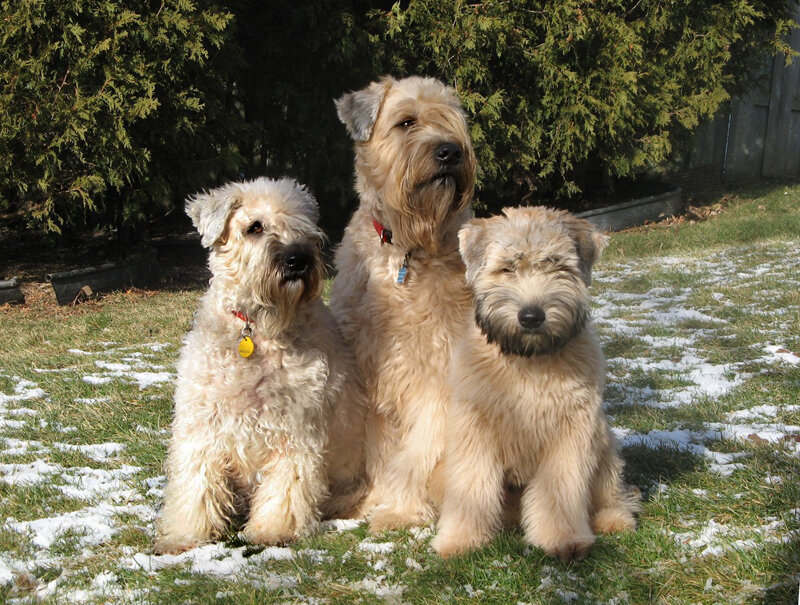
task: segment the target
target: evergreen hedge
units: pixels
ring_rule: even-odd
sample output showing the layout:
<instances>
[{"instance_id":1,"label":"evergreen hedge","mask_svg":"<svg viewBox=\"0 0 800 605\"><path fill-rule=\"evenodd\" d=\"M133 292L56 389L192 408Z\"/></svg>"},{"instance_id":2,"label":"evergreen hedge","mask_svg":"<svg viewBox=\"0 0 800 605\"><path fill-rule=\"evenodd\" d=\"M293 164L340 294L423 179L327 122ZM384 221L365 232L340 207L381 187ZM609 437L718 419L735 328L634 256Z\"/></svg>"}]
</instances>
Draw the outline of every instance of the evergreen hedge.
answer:
<instances>
[{"instance_id":1,"label":"evergreen hedge","mask_svg":"<svg viewBox=\"0 0 800 605\"><path fill-rule=\"evenodd\" d=\"M22 211L32 225L59 231L65 226L104 222L120 225L139 224L154 206L169 206L182 191L210 181L210 174L238 164L233 143L238 114L226 102L225 88L230 64L215 56L226 42L232 15L212 0L149 2L145 0L3 0L0 7L0 209Z\"/></svg>"},{"instance_id":2,"label":"evergreen hedge","mask_svg":"<svg viewBox=\"0 0 800 605\"><path fill-rule=\"evenodd\" d=\"M332 99L386 73L434 75L454 85L467 109L481 169L478 194L482 211L495 211L504 204L546 201L568 207L590 191L659 166L702 120L713 115L771 53L788 52L783 39L791 23L786 2L766 0L539 0L472 2L460 0L415 0L394 4L365 0L314 0L289 6L276 0L59 0L0 0L0 212L21 212L31 226L56 230L107 224L141 226L147 216L181 203L186 194L231 177L290 174L307 183L321 201L323 220L335 238L353 206L351 145L335 115Z\"/></svg>"},{"instance_id":3,"label":"evergreen hedge","mask_svg":"<svg viewBox=\"0 0 800 605\"><path fill-rule=\"evenodd\" d=\"M383 16L394 73L435 73L455 86L471 118L472 133L481 169L479 197L492 212L509 203L544 201L570 206L589 190L613 186L613 177L627 177L656 169L702 120L710 118L771 54L790 51L783 38L790 26L786 2L767 0L537 0L514 2L465 2L461 0L412 0L404 10L398 3Z\"/></svg>"}]
</instances>

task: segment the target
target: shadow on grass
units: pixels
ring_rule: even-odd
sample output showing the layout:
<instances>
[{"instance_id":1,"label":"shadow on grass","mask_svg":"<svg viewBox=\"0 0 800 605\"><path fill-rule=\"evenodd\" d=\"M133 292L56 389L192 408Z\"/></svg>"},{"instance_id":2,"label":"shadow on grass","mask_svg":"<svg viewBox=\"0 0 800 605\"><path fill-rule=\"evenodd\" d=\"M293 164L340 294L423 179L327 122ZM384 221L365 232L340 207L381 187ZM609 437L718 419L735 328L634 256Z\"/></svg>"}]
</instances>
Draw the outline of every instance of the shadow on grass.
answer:
<instances>
[{"instance_id":1,"label":"shadow on grass","mask_svg":"<svg viewBox=\"0 0 800 605\"><path fill-rule=\"evenodd\" d=\"M687 449L666 445L651 447L640 445L635 445L623 448L622 456L626 463L624 477L626 482L636 486L641 490L645 500L649 499L650 493L653 489L654 484L674 482L683 476L704 469L705 465L701 457Z\"/></svg>"},{"instance_id":2,"label":"shadow on grass","mask_svg":"<svg viewBox=\"0 0 800 605\"><path fill-rule=\"evenodd\" d=\"M784 479L780 482L774 483L761 492L763 511L765 517L782 519L786 524L783 535L780 542L766 545L768 557L764 571L766 590L753 601L767 605L779 603L800 603L800 483L796 479L800 474L800 461L792 449L788 449L783 456L773 452L769 464L769 472Z\"/></svg>"}]
</instances>

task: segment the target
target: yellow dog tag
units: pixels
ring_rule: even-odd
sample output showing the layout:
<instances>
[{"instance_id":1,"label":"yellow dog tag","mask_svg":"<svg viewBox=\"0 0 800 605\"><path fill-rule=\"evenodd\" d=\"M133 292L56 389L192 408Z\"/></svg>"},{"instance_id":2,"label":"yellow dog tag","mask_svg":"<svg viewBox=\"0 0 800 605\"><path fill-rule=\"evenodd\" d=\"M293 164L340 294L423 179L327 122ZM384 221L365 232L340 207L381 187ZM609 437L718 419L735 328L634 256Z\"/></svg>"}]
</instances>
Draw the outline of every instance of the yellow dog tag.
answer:
<instances>
[{"instance_id":1,"label":"yellow dog tag","mask_svg":"<svg viewBox=\"0 0 800 605\"><path fill-rule=\"evenodd\" d=\"M244 336L239 339L238 344L238 352L241 357L246 358L250 357L253 353L255 349L255 346L252 340L249 336Z\"/></svg>"}]
</instances>

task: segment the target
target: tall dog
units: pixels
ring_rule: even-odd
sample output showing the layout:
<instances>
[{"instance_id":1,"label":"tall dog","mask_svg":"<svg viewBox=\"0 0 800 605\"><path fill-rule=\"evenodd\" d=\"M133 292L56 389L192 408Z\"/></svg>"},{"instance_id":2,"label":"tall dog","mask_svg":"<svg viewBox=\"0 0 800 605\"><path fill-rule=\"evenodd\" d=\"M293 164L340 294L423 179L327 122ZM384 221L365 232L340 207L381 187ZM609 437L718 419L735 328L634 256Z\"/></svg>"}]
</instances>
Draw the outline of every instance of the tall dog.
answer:
<instances>
[{"instance_id":1,"label":"tall dog","mask_svg":"<svg viewBox=\"0 0 800 605\"><path fill-rule=\"evenodd\" d=\"M454 395L449 409L446 454L436 475L444 480L444 496L434 549L446 557L487 542L501 524L505 484L521 487L521 525L529 542L562 559L582 558L594 542L594 532L608 532L635 528L634 514L639 508L636 493L622 485L622 464L602 408L605 367L602 351L589 320L589 288L592 265L607 241L585 221L562 211L539 208L505 208L504 216L472 221L460 231L460 249L465 262L467 281L474 294L474 311L463 314L463 336L454 353L450 369L450 384Z\"/></svg>"},{"instance_id":2,"label":"tall dog","mask_svg":"<svg viewBox=\"0 0 800 605\"><path fill-rule=\"evenodd\" d=\"M360 204L349 224L335 258L338 273L331 292L331 306L364 374L368 394L367 469L372 488L364 508L371 511L371 530L425 523L434 514L427 490L428 479L443 450L448 391L445 376L458 317L471 305L458 248L457 231L470 216L476 164L464 114L453 90L435 79L415 77L398 80L388 77L357 92L346 94L335 102L339 116L355 143L355 172Z\"/></svg>"},{"instance_id":3,"label":"tall dog","mask_svg":"<svg viewBox=\"0 0 800 605\"><path fill-rule=\"evenodd\" d=\"M174 421L167 465L168 480L155 549L158 553L179 552L220 537L235 518L247 519L242 533L253 543L286 542L315 528L322 505L333 514L359 500L358 483L363 470L364 393L351 351L344 346L336 324L320 298L325 276L320 250L324 234L317 228L318 208L312 196L293 181L260 179L251 182L233 183L190 199L186 208L210 253L211 284L196 314L194 327L186 338L178 363ZM335 499L326 501L330 487Z\"/></svg>"}]
</instances>

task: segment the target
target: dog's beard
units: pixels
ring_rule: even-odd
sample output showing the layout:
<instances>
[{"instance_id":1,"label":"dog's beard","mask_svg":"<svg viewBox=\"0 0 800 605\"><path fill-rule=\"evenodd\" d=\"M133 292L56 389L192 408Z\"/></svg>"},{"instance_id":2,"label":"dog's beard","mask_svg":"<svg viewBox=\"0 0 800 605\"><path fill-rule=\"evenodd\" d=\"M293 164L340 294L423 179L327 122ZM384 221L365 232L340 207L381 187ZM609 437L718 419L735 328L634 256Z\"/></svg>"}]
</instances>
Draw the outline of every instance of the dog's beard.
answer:
<instances>
[{"instance_id":1,"label":"dog's beard","mask_svg":"<svg viewBox=\"0 0 800 605\"><path fill-rule=\"evenodd\" d=\"M391 210L387 209L388 218L392 227L394 243L407 250L424 249L430 256L437 253L448 230L450 220L467 206L470 200L470 192L465 191L464 177L457 173L444 173L415 184L408 184L402 193L403 205L400 209Z\"/></svg>"},{"instance_id":2,"label":"dog's beard","mask_svg":"<svg viewBox=\"0 0 800 605\"><path fill-rule=\"evenodd\" d=\"M475 300L475 317L476 323L489 344L496 344L504 355L511 355L525 357L553 354L565 347L569 342L583 331L589 318L589 310L585 305L574 301L549 301L546 323L538 331L526 331L518 323L516 319L519 308L516 304L510 313L491 303L488 296L477 296Z\"/></svg>"},{"instance_id":3,"label":"dog's beard","mask_svg":"<svg viewBox=\"0 0 800 605\"><path fill-rule=\"evenodd\" d=\"M304 304L321 296L322 285L324 280L324 269L320 259L315 258L312 267L303 276L288 280L280 263L273 261L268 262L267 269L256 276L251 288L254 313L269 332L274 333L283 332L294 323L299 311Z\"/></svg>"},{"instance_id":4,"label":"dog's beard","mask_svg":"<svg viewBox=\"0 0 800 605\"><path fill-rule=\"evenodd\" d=\"M430 256L438 252L449 230L451 220L469 205L472 195L474 176L474 162L471 149L467 150L465 159L457 165L445 166L434 158L435 149L443 142L438 140L417 145L408 155L406 163L398 162L394 165L390 177L380 190L379 196L383 201L382 211L392 231L393 243L407 250L424 249Z\"/></svg>"}]
</instances>

